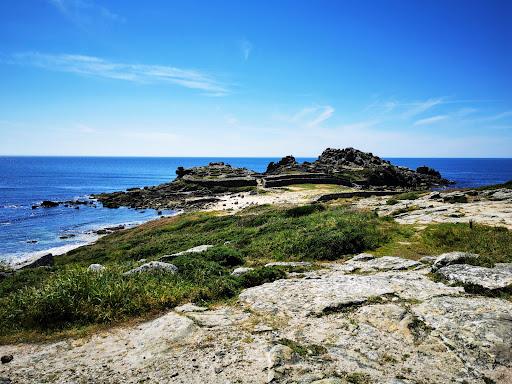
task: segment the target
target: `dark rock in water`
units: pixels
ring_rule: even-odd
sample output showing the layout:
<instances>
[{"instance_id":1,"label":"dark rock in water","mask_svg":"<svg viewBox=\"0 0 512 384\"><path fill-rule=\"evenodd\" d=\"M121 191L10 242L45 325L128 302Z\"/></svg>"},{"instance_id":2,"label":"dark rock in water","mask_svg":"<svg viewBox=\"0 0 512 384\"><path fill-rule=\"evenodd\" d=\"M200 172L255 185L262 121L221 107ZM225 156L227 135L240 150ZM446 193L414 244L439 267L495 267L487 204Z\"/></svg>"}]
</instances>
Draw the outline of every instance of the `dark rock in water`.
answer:
<instances>
[{"instance_id":1,"label":"dark rock in water","mask_svg":"<svg viewBox=\"0 0 512 384\"><path fill-rule=\"evenodd\" d=\"M72 238L76 236L75 234L65 234L60 236L59 235L59 239L67 239Z\"/></svg>"},{"instance_id":2,"label":"dark rock in water","mask_svg":"<svg viewBox=\"0 0 512 384\"><path fill-rule=\"evenodd\" d=\"M427 166L421 166L416 169L416 172L422 174L432 176L438 178L442 178L442 177L439 171L436 170Z\"/></svg>"},{"instance_id":3,"label":"dark rock in water","mask_svg":"<svg viewBox=\"0 0 512 384\"><path fill-rule=\"evenodd\" d=\"M100 235L104 235L109 233L110 232L105 229L102 229L94 231L95 234Z\"/></svg>"},{"instance_id":4,"label":"dark rock in water","mask_svg":"<svg viewBox=\"0 0 512 384\"><path fill-rule=\"evenodd\" d=\"M24 265L21 269L26 269L31 268L42 267L53 266L54 262L54 256L50 253L43 256L28 264Z\"/></svg>"},{"instance_id":5,"label":"dark rock in water","mask_svg":"<svg viewBox=\"0 0 512 384\"><path fill-rule=\"evenodd\" d=\"M40 205L41 207L46 208L51 208L56 207L60 204L57 202L44 200Z\"/></svg>"},{"instance_id":6,"label":"dark rock in water","mask_svg":"<svg viewBox=\"0 0 512 384\"><path fill-rule=\"evenodd\" d=\"M125 226L123 225L119 225L117 226L110 227L104 228L108 231L116 231L120 230L125 229Z\"/></svg>"},{"instance_id":7,"label":"dark rock in water","mask_svg":"<svg viewBox=\"0 0 512 384\"><path fill-rule=\"evenodd\" d=\"M38 206L36 205L32 205L31 209L33 210L38 208Z\"/></svg>"},{"instance_id":8,"label":"dark rock in water","mask_svg":"<svg viewBox=\"0 0 512 384\"><path fill-rule=\"evenodd\" d=\"M6 364L12 361L13 359L13 355L5 355L0 358L2 364Z\"/></svg>"},{"instance_id":9,"label":"dark rock in water","mask_svg":"<svg viewBox=\"0 0 512 384\"><path fill-rule=\"evenodd\" d=\"M27 240L26 242L30 244L34 244L38 242L38 240Z\"/></svg>"}]
</instances>

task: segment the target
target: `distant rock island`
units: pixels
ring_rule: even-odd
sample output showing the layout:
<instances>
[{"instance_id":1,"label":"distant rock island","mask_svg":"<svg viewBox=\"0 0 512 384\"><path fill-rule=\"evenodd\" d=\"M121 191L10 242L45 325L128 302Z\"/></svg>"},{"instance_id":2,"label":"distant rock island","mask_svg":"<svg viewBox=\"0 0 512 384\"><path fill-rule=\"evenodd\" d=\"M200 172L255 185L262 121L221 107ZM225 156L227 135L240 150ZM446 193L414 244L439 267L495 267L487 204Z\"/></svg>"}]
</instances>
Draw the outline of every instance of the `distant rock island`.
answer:
<instances>
[{"instance_id":1,"label":"distant rock island","mask_svg":"<svg viewBox=\"0 0 512 384\"><path fill-rule=\"evenodd\" d=\"M287 156L276 162L270 162L265 172L260 173L244 168L237 168L222 162L212 162L207 165L189 168L178 167L176 171L177 176L174 181L156 186L129 189L124 191L94 195L105 207L114 208L125 206L136 208L175 209L187 209L200 208L216 200L215 196L220 194L255 190L259 187L266 188L280 187L298 184L335 184L354 188L359 190L399 192L417 190L423 190L435 187L449 185L450 181L442 177L438 171L426 166L419 167L415 170L395 165L377 156L353 148L337 149L328 148L313 162L300 163L292 156Z\"/></svg>"}]
</instances>

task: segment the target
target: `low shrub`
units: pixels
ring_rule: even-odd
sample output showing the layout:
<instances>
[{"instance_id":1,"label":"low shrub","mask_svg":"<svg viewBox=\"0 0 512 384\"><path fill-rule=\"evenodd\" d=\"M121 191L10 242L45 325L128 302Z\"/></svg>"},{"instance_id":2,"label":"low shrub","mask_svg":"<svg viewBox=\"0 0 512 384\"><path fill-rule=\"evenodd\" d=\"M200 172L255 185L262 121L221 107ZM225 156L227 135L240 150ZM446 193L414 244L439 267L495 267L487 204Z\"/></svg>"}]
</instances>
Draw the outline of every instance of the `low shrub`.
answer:
<instances>
[{"instance_id":1,"label":"low shrub","mask_svg":"<svg viewBox=\"0 0 512 384\"><path fill-rule=\"evenodd\" d=\"M242 287L247 288L260 285L280 279L286 278L286 273L282 269L269 267L261 267L248 272L239 277L240 279Z\"/></svg>"},{"instance_id":2,"label":"low shrub","mask_svg":"<svg viewBox=\"0 0 512 384\"><path fill-rule=\"evenodd\" d=\"M234 248L225 246L217 246L208 250L200 256L206 259L215 262L225 267L231 267L243 264L244 260L240 251Z\"/></svg>"},{"instance_id":3,"label":"low shrub","mask_svg":"<svg viewBox=\"0 0 512 384\"><path fill-rule=\"evenodd\" d=\"M285 216L290 217L297 217L309 215L316 212L320 212L325 210L327 208L321 204L310 204L287 209L285 212Z\"/></svg>"}]
</instances>

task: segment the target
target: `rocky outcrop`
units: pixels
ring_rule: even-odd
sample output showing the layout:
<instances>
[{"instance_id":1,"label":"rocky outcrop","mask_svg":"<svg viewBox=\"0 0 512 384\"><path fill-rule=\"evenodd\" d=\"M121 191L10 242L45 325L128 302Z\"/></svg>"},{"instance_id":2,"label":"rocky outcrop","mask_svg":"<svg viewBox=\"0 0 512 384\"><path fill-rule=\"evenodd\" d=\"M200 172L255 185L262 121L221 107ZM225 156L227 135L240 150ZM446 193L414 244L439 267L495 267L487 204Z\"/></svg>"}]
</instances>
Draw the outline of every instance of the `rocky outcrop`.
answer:
<instances>
[{"instance_id":1,"label":"rocky outcrop","mask_svg":"<svg viewBox=\"0 0 512 384\"><path fill-rule=\"evenodd\" d=\"M479 258L480 255L466 252L461 252L455 251L457 252L451 252L442 254L436 257L436 258L432 265L432 270L435 271L443 267L455 264L464 264L475 260Z\"/></svg>"},{"instance_id":2,"label":"rocky outcrop","mask_svg":"<svg viewBox=\"0 0 512 384\"><path fill-rule=\"evenodd\" d=\"M162 261L170 261L176 258L176 257L191 253L202 253L213 247L213 245L198 245L200 246L193 247L183 251L176 253L162 256L159 260Z\"/></svg>"},{"instance_id":3,"label":"rocky outcrop","mask_svg":"<svg viewBox=\"0 0 512 384\"><path fill-rule=\"evenodd\" d=\"M512 263L504 263L493 268L488 268L463 264L457 264L449 265L438 270L437 274L451 283L464 286L470 289L478 288L484 290L502 290L512 288Z\"/></svg>"},{"instance_id":4,"label":"rocky outcrop","mask_svg":"<svg viewBox=\"0 0 512 384\"><path fill-rule=\"evenodd\" d=\"M340 149L327 148L316 161L299 163L293 156L287 156L276 162L271 162L263 175L244 168L237 168L222 162L214 162L207 165L190 168L178 167L176 171L177 177L173 182L151 187L133 188L126 191L94 195L106 207L112 208L127 206L134 208L175 209L200 209L216 202L221 195L256 188L261 183L263 187L271 188L295 184L334 184L374 190L384 190L401 191L413 189L423 189L438 185L446 185L448 181L440 177L439 172L427 167L421 167L416 171L403 167L398 167L370 153L366 153L352 148Z\"/></svg>"},{"instance_id":5,"label":"rocky outcrop","mask_svg":"<svg viewBox=\"0 0 512 384\"><path fill-rule=\"evenodd\" d=\"M25 269L41 267L49 267L53 266L54 262L54 258L53 254L49 253L38 258L25 264L19 265L19 269Z\"/></svg>"},{"instance_id":6,"label":"rocky outcrop","mask_svg":"<svg viewBox=\"0 0 512 384\"><path fill-rule=\"evenodd\" d=\"M314 173L325 174L339 180L339 184L345 185L350 184L358 184L366 187L377 186L400 187L418 189L426 188L436 185L447 185L449 181L442 178L439 172L426 166L420 167L415 171L404 167L394 166L390 162L372 154L363 152L353 148L337 149L327 148L315 162L298 163L292 156L288 156L275 163L270 163L267 169L266 175L297 173Z\"/></svg>"},{"instance_id":7,"label":"rocky outcrop","mask_svg":"<svg viewBox=\"0 0 512 384\"><path fill-rule=\"evenodd\" d=\"M236 168L224 163L211 163L206 166L196 167L186 169L180 166L176 171L178 177L172 182L150 187L138 188L132 188L126 191L100 194L93 196L106 207L113 208L124 206L141 209L146 208L151 208L159 210L166 209L201 209L217 201L216 195L248 189L256 187L257 183L256 173L244 168Z\"/></svg>"}]
</instances>

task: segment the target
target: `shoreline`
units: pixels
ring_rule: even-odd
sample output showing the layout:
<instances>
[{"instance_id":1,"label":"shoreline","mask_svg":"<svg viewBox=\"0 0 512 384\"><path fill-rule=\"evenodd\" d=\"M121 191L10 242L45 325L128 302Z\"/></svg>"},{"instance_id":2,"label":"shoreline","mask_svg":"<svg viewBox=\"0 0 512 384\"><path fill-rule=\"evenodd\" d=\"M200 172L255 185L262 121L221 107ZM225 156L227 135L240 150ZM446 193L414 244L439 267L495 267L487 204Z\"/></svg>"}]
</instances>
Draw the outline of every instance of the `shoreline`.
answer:
<instances>
[{"instance_id":1,"label":"shoreline","mask_svg":"<svg viewBox=\"0 0 512 384\"><path fill-rule=\"evenodd\" d=\"M101 226L88 230L84 233L78 234L73 239L74 243L44 249L36 251L24 253L13 253L1 255L0 263L3 263L10 268L17 270L36 261L46 255L50 254L53 256L61 256L75 249L85 246L93 244L101 238L107 235L115 232L119 230L132 229L149 222L179 215L183 211L177 211L173 214L159 216L159 217L144 221L128 222L117 224L102 224ZM119 226L125 227L102 234L96 232Z\"/></svg>"}]
</instances>

